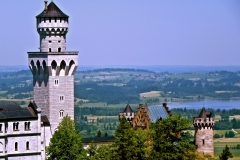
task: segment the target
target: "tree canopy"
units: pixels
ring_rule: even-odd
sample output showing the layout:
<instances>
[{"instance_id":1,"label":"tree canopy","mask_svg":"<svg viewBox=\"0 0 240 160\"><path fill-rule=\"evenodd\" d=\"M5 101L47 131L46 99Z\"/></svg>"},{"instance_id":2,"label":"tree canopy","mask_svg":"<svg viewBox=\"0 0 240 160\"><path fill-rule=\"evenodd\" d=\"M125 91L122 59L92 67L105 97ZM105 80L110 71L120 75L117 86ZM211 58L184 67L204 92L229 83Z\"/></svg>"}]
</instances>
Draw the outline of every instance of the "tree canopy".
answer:
<instances>
[{"instance_id":1,"label":"tree canopy","mask_svg":"<svg viewBox=\"0 0 240 160\"><path fill-rule=\"evenodd\" d=\"M59 159L57 160L74 159L83 159L86 155L84 148L83 149L82 137L79 131L77 130L76 129L76 125L74 121L70 119L68 115L64 117L63 118L57 129L51 138L49 146L46 148L48 159L50 160Z\"/></svg>"},{"instance_id":2,"label":"tree canopy","mask_svg":"<svg viewBox=\"0 0 240 160\"><path fill-rule=\"evenodd\" d=\"M228 158L232 158L233 157L231 152L229 151L229 147L226 145L222 152L219 156L219 159L222 160L228 160Z\"/></svg>"}]
</instances>

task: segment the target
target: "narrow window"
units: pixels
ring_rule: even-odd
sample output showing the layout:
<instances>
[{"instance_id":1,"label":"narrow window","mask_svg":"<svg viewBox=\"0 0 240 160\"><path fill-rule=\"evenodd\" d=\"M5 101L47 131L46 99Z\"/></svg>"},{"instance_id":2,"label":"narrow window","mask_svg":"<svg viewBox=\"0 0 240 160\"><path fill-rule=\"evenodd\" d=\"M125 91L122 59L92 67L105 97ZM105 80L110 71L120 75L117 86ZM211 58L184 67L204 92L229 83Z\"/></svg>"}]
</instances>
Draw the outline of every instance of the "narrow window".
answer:
<instances>
[{"instance_id":1,"label":"narrow window","mask_svg":"<svg viewBox=\"0 0 240 160\"><path fill-rule=\"evenodd\" d=\"M60 102L64 102L64 96L60 96L59 98Z\"/></svg>"},{"instance_id":2,"label":"narrow window","mask_svg":"<svg viewBox=\"0 0 240 160\"><path fill-rule=\"evenodd\" d=\"M59 86L59 80L54 80L54 84L55 86Z\"/></svg>"},{"instance_id":3,"label":"narrow window","mask_svg":"<svg viewBox=\"0 0 240 160\"><path fill-rule=\"evenodd\" d=\"M19 123L17 121L16 125L16 129L18 132L19 128Z\"/></svg>"},{"instance_id":4,"label":"narrow window","mask_svg":"<svg viewBox=\"0 0 240 160\"><path fill-rule=\"evenodd\" d=\"M49 52L51 52L51 48L49 48Z\"/></svg>"},{"instance_id":5,"label":"narrow window","mask_svg":"<svg viewBox=\"0 0 240 160\"><path fill-rule=\"evenodd\" d=\"M2 124L0 124L0 132L2 132Z\"/></svg>"},{"instance_id":6,"label":"narrow window","mask_svg":"<svg viewBox=\"0 0 240 160\"><path fill-rule=\"evenodd\" d=\"M8 123L5 123L5 133L7 133L8 127Z\"/></svg>"},{"instance_id":7,"label":"narrow window","mask_svg":"<svg viewBox=\"0 0 240 160\"><path fill-rule=\"evenodd\" d=\"M23 123L25 124L24 127L25 125L25 130L27 130L27 122Z\"/></svg>"},{"instance_id":8,"label":"narrow window","mask_svg":"<svg viewBox=\"0 0 240 160\"><path fill-rule=\"evenodd\" d=\"M59 118L60 116L62 118L64 115L64 111L62 110L60 110L59 114Z\"/></svg>"},{"instance_id":9,"label":"narrow window","mask_svg":"<svg viewBox=\"0 0 240 160\"><path fill-rule=\"evenodd\" d=\"M14 121L13 126L13 131L17 130L16 129L16 123Z\"/></svg>"},{"instance_id":10,"label":"narrow window","mask_svg":"<svg viewBox=\"0 0 240 160\"><path fill-rule=\"evenodd\" d=\"M205 144L205 140L203 138L202 140L203 146Z\"/></svg>"},{"instance_id":11,"label":"narrow window","mask_svg":"<svg viewBox=\"0 0 240 160\"><path fill-rule=\"evenodd\" d=\"M44 18L44 24L46 22L46 18Z\"/></svg>"},{"instance_id":12,"label":"narrow window","mask_svg":"<svg viewBox=\"0 0 240 160\"><path fill-rule=\"evenodd\" d=\"M49 18L49 22L51 23L51 18Z\"/></svg>"},{"instance_id":13,"label":"narrow window","mask_svg":"<svg viewBox=\"0 0 240 160\"><path fill-rule=\"evenodd\" d=\"M57 22L57 18L55 18L55 24Z\"/></svg>"},{"instance_id":14,"label":"narrow window","mask_svg":"<svg viewBox=\"0 0 240 160\"><path fill-rule=\"evenodd\" d=\"M26 150L29 150L29 142L27 140L26 145Z\"/></svg>"},{"instance_id":15,"label":"narrow window","mask_svg":"<svg viewBox=\"0 0 240 160\"><path fill-rule=\"evenodd\" d=\"M61 48L58 48L58 52L61 52Z\"/></svg>"},{"instance_id":16,"label":"narrow window","mask_svg":"<svg viewBox=\"0 0 240 160\"><path fill-rule=\"evenodd\" d=\"M18 144L19 143L15 142L15 151L18 151Z\"/></svg>"},{"instance_id":17,"label":"narrow window","mask_svg":"<svg viewBox=\"0 0 240 160\"><path fill-rule=\"evenodd\" d=\"M30 122L28 122L27 125L28 130L30 130Z\"/></svg>"}]
</instances>

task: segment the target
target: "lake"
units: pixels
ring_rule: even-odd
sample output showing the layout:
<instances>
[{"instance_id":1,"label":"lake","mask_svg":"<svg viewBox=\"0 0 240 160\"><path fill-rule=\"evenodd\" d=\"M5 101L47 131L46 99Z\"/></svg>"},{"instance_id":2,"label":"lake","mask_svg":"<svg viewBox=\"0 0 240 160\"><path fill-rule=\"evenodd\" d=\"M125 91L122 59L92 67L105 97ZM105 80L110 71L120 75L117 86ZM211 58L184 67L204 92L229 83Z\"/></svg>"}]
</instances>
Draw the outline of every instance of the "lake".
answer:
<instances>
[{"instance_id":1,"label":"lake","mask_svg":"<svg viewBox=\"0 0 240 160\"><path fill-rule=\"evenodd\" d=\"M174 108L184 108L186 107L188 109L201 109L203 107L207 108L220 109L224 109L228 110L234 108L240 109L240 100L214 100L207 99L203 100L197 101L192 101L174 102L169 102L167 103L169 108L171 109Z\"/></svg>"}]
</instances>

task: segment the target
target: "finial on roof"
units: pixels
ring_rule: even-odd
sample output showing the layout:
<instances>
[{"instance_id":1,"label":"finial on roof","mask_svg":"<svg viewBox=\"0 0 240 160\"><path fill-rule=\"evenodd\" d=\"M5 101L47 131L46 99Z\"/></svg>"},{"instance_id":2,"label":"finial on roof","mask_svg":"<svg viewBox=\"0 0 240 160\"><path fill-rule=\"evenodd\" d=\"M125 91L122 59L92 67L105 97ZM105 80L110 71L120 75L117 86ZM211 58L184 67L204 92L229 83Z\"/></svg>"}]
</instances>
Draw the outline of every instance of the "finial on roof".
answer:
<instances>
[{"instance_id":1,"label":"finial on roof","mask_svg":"<svg viewBox=\"0 0 240 160\"><path fill-rule=\"evenodd\" d=\"M46 0L44 1L45 5L45 10L44 8L45 12L48 8L47 3L49 2Z\"/></svg>"}]
</instances>

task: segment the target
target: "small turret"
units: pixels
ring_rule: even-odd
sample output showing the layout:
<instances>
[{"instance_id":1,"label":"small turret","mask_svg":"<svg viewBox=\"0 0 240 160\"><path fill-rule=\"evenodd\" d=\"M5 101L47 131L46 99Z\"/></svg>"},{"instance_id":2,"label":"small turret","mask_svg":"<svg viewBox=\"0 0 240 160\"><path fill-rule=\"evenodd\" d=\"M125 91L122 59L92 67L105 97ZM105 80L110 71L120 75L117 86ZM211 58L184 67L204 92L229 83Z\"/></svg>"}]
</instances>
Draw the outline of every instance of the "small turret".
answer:
<instances>
[{"instance_id":1,"label":"small turret","mask_svg":"<svg viewBox=\"0 0 240 160\"><path fill-rule=\"evenodd\" d=\"M215 122L213 117L212 116L211 112L207 112L204 107L200 113L198 117L194 117L193 124L195 128L195 144L197 147L198 152L200 155L207 154L214 156L214 152L213 135L213 130L214 124Z\"/></svg>"},{"instance_id":2,"label":"small turret","mask_svg":"<svg viewBox=\"0 0 240 160\"><path fill-rule=\"evenodd\" d=\"M123 118L123 115L127 120L127 121L131 123L131 122L134 117L134 113L129 104L127 104L126 109L125 107L124 111L119 113L119 120Z\"/></svg>"}]
</instances>

